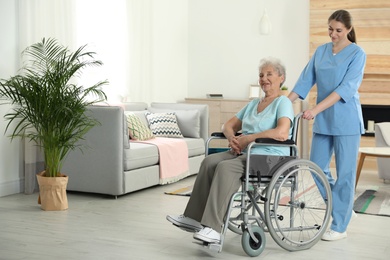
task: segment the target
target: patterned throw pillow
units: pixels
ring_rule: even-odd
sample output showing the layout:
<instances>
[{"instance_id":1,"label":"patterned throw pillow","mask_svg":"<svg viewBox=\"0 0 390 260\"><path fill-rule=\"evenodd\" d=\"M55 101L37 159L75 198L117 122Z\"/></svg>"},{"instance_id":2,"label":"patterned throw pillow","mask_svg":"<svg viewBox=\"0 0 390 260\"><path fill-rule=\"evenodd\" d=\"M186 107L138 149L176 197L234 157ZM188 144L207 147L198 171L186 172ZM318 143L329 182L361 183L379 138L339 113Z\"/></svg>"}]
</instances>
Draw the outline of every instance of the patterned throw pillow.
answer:
<instances>
[{"instance_id":1,"label":"patterned throw pillow","mask_svg":"<svg viewBox=\"0 0 390 260\"><path fill-rule=\"evenodd\" d=\"M129 134L131 139L143 141L151 139L155 137L151 131L146 125L142 123L138 116L132 113L129 113L125 116L127 117L127 121L129 132Z\"/></svg>"},{"instance_id":2,"label":"patterned throw pillow","mask_svg":"<svg viewBox=\"0 0 390 260\"><path fill-rule=\"evenodd\" d=\"M184 137L196 138L200 138L200 114L198 110L176 110L160 108L148 107L148 111L152 113L165 113L170 112L175 114L179 128L181 132Z\"/></svg>"},{"instance_id":3,"label":"patterned throw pillow","mask_svg":"<svg viewBox=\"0 0 390 260\"><path fill-rule=\"evenodd\" d=\"M177 121L175 113L146 113L146 117L148 121L150 129L153 133L155 136L162 137L166 137L183 138L183 136L177 123Z\"/></svg>"}]
</instances>

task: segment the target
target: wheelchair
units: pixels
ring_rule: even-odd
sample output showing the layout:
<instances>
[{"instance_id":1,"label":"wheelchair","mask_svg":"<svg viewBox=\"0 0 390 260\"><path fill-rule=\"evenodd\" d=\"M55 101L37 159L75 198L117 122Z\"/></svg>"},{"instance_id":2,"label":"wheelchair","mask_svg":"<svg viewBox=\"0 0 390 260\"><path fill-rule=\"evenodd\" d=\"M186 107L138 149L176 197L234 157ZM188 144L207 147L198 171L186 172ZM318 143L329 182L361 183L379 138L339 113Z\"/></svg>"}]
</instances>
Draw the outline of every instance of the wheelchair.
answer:
<instances>
[{"instance_id":1,"label":"wheelchair","mask_svg":"<svg viewBox=\"0 0 390 260\"><path fill-rule=\"evenodd\" d=\"M330 186L324 173L316 164L308 160L298 158L297 140L299 124L302 112L294 117L292 139L282 142L266 138L260 138L249 144L247 152L249 155L252 148L259 145L286 146L290 148L290 156L251 155L247 156L245 173L241 178L241 189L232 195L227 211L219 243L202 243L208 248L221 252L226 234L228 229L241 236L241 245L246 254L253 257L261 254L265 248L266 240L265 232L268 232L275 242L285 250L294 251L309 249L319 241L326 230L330 220L332 201ZM223 133L213 133L206 143L206 154L221 151L219 147L215 152L210 146L210 141L217 139L225 139Z\"/></svg>"}]
</instances>

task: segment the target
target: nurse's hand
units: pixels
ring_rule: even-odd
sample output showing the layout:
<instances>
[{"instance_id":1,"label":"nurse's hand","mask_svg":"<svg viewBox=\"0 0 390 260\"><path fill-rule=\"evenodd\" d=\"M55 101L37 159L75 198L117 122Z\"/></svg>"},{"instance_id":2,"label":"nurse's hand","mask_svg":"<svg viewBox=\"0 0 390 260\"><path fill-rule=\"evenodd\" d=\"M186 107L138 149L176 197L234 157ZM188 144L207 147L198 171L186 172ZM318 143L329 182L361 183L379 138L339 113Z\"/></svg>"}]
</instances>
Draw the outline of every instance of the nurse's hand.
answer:
<instances>
[{"instance_id":1,"label":"nurse's hand","mask_svg":"<svg viewBox=\"0 0 390 260\"><path fill-rule=\"evenodd\" d=\"M304 110L302 117L303 118L309 120L311 120L315 118L316 114L312 109L310 109L305 111Z\"/></svg>"}]
</instances>

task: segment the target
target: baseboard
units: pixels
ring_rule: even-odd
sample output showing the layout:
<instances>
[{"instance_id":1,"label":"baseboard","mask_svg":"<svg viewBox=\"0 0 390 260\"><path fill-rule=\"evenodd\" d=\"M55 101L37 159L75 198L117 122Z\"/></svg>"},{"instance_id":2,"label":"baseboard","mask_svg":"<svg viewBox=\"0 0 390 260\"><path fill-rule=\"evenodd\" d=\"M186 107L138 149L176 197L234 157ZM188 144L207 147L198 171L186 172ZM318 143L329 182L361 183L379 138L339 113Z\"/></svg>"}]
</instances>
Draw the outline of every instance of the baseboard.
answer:
<instances>
[{"instance_id":1,"label":"baseboard","mask_svg":"<svg viewBox=\"0 0 390 260\"><path fill-rule=\"evenodd\" d=\"M24 192L24 179L19 179L19 180L4 182L0 183L0 197L8 196L11 195Z\"/></svg>"}]
</instances>

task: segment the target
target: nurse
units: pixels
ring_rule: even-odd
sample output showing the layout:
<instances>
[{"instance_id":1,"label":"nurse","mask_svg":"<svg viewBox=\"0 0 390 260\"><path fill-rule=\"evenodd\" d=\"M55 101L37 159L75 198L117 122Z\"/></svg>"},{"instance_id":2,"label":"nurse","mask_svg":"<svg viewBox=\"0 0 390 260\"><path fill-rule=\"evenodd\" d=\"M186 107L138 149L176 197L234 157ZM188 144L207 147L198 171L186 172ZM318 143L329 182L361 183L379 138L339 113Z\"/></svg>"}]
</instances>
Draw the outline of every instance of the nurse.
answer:
<instances>
[{"instance_id":1,"label":"nurse","mask_svg":"<svg viewBox=\"0 0 390 260\"><path fill-rule=\"evenodd\" d=\"M366 59L366 54L356 43L355 31L352 25L352 18L349 12L344 10L337 10L328 19L328 32L331 42L319 46L302 72L295 86L289 96L290 100L305 99L311 88L317 84L317 96L316 105L303 113L303 118L309 120L315 119L313 126L313 135L310 156L310 160L317 164L326 174L332 190L333 205L332 214L333 219L329 230L323 234L322 239L328 241L338 240L347 237L346 230L353 213L353 207L358 150L361 136L364 132L364 128L361 107L359 99L358 89L362 81ZM333 152L335 156L336 170L336 179L332 176L329 167Z\"/></svg>"}]
</instances>

